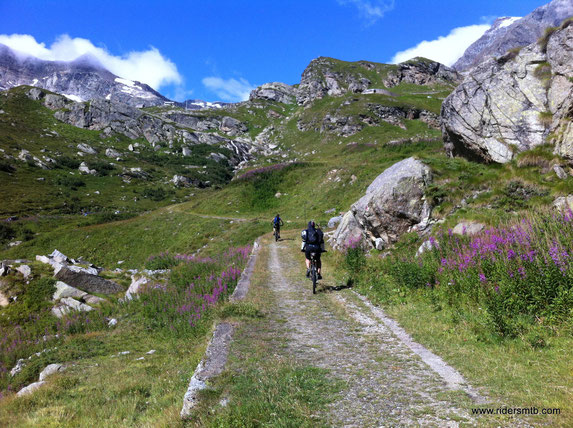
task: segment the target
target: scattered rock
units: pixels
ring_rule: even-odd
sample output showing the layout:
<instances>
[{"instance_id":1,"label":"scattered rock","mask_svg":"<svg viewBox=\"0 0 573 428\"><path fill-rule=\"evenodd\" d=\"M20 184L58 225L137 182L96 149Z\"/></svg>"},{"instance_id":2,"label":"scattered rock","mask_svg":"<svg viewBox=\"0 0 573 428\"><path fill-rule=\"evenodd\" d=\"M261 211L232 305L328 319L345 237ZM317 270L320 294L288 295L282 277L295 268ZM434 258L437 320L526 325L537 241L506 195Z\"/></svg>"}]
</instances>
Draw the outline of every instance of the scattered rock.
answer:
<instances>
[{"instance_id":1,"label":"scattered rock","mask_svg":"<svg viewBox=\"0 0 573 428\"><path fill-rule=\"evenodd\" d=\"M65 315L69 313L70 311L74 310L82 312L88 312L94 309L90 306L80 302L70 297L65 297L60 300L60 303L52 308L52 314L59 318L61 318Z\"/></svg>"},{"instance_id":2,"label":"scattered rock","mask_svg":"<svg viewBox=\"0 0 573 428\"><path fill-rule=\"evenodd\" d=\"M0 277L3 276L7 276L10 271L11 270L9 266L3 262L1 263L0 264Z\"/></svg>"},{"instance_id":3,"label":"scattered rock","mask_svg":"<svg viewBox=\"0 0 573 428\"><path fill-rule=\"evenodd\" d=\"M25 365L25 360L23 359L19 359L14 367L11 369L10 374L12 377L19 373L23 368Z\"/></svg>"},{"instance_id":4,"label":"scattered rock","mask_svg":"<svg viewBox=\"0 0 573 428\"><path fill-rule=\"evenodd\" d=\"M416 253L416 257L418 257L424 253L424 252L429 251L432 249L432 242L429 240L425 240L418 249Z\"/></svg>"},{"instance_id":5,"label":"scattered rock","mask_svg":"<svg viewBox=\"0 0 573 428\"><path fill-rule=\"evenodd\" d=\"M70 262L69 258L58 250L57 249L53 249L55 250L48 256L52 258L57 262L60 263L68 263Z\"/></svg>"},{"instance_id":6,"label":"scattered rock","mask_svg":"<svg viewBox=\"0 0 573 428\"><path fill-rule=\"evenodd\" d=\"M14 269L19 272L23 275L24 279L28 278L31 274L31 268L27 265L21 265Z\"/></svg>"},{"instance_id":7,"label":"scattered rock","mask_svg":"<svg viewBox=\"0 0 573 428\"><path fill-rule=\"evenodd\" d=\"M100 304L104 302L106 302L106 300L100 297L95 296L88 294L83 298L83 300L84 302L90 305L95 305Z\"/></svg>"},{"instance_id":8,"label":"scattered rock","mask_svg":"<svg viewBox=\"0 0 573 428\"><path fill-rule=\"evenodd\" d=\"M10 302L8 298L4 295L2 291L0 291L0 307L4 307L8 306Z\"/></svg>"},{"instance_id":9,"label":"scattered rock","mask_svg":"<svg viewBox=\"0 0 573 428\"><path fill-rule=\"evenodd\" d=\"M125 300L130 300L141 291L141 288L145 285L152 281L148 277L143 276L131 275L132 282L129 287L125 295Z\"/></svg>"},{"instance_id":10,"label":"scattered rock","mask_svg":"<svg viewBox=\"0 0 573 428\"><path fill-rule=\"evenodd\" d=\"M84 143L81 143L77 145L77 148L82 152L88 154L93 155L97 154L97 150L88 145Z\"/></svg>"},{"instance_id":11,"label":"scattered rock","mask_svg":"<svg viewBox=\"0 0 573 428\"><path fill-rule=\"evenodd\" d=\"M42 371L39 376L39 382L43 381L49 376L59 372L63 372L66 368L64 365L60 364L51 364L46 367Z\"/></svg>"},{"instance_id":12,"label":"scattered rock","mask_svg":"<svg viewBox=\"0 0 573 428\"><path fill-rule=\"evenodd\" d=\"M568 178L568 175L561 166L557 165L555 165L554 164L553 169L559 179L564 180Z\"/></svg>"},{"instance_id":13,"label":"scattered rock","mask_svg":"<svg viewBox=\"0 0 573 428\"><path fill-rule=\"evenodd\" d=\"M122 291L122 287L118 284L112 281L102 278L98 276L83 272L75 272L65 267L64 267L56 273L55 277L61 281L72 286L89 293L106 294L114 294Z\"/></svg>"},{"instance_id":14,"label":"scattered rock","mask_svg":"<svg viewBox=\"0 0 573 428\"><path fill-rule=\"evenodd\" d=\"M19 397L28 395L32 393L38 389L47 382L43 381L40 381L31 384L21 389L16 395Z\"/></svg>"},{"instance_id":15,"label":"scattered rock","mask_svg":"<svg viewBox=\"0 0 573 428\"><path fill-rule=\"evenodd\" d=\"M118 324L118 320L114 318L113 318L111 319L110 319L108 323L108 327L113 327L117 325Z\"/></svg>"},{"instance_id":16,"label":"scattered rock","mask_svg":"<svg viewBox=\"0 0 573 428\"><path fill-rule=\"evenodd\" d=\"M453 234L462 235L472 236L478 234L485 229L486 225L477 222L469 221L464 221L457 224L454 228L452 232Z\"/></svg>"},{"instance_id":17,"label":"scattered rock","mask_svg":"<svg viewBox=\"0 0 573 428\"><path fill-rule=\"evenodd\" d=\"M105 152L105 155L110 158L114 158L115 159L120 157L122 155L118 151L112 148L107 148Z\"/></svg>"},{"instance_id":18,"label":"scattered rock","mask_svg":"<svg viewBox=\"0 0 573 428\"><path fill-rule=\"evenodd\" d=\"M568 195L556 198L552 205L557 209L561 211L566 211L573 210L573 195Z\"/></svg>"},{"instance_id":19,"label":"scattered rock","mask_svg":"<svg viewBox=\"0 0 573 428\"><path fill-rule=\"evenodd\" d=\"M66 297L70 297L80 299L84 298L87 294L86 292L70 286L62 281L57 281L55 287L56 285L56 290L53 295L52 300L59 300Z\"/></svg>"},{"instance_id":20,"label":"scattered rock","mask_svg":"<svg viewBox=\"0 0 573 428\"><path fill-rule=\"evenodd\" d=\"M155 353L157 351L155 350L151 349L153 350L148 351L146 354L150 355Z\"/></svg>"},{"instance_id":21,"label":"scattered rock","mask_svg":"<svg viewBox=\"0 0 573 428\"><path fill-rule=\"evenodd\" d=\"M98 172L94 169L89 169L88 164L87 166L86 162L82 162L79 167L78 169L81 173L91 175L96 175L97 173Z\"/></svg>"},{"instance_id":22,"label":"scattered rock","mask_svg":"<svg viewBox=\"0 0 573 428\"><path fill-rule=\"evenodd\" d=\"M329 228L333 228L337 226L342 220L343 217L341 216L337 216L329 219L327 226Z\"/></svg>"}]
</instances>

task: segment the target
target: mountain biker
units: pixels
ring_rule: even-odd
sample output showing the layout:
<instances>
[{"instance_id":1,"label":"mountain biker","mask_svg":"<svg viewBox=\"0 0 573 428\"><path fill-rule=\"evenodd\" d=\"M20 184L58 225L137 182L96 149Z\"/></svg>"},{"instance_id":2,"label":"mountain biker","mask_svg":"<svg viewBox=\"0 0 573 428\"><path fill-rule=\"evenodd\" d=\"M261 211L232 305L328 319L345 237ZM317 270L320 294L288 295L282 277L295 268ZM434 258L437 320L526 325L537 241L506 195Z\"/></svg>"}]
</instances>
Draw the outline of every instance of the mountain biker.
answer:
<instances>
[{"instance_id":1,"label":"mountain biker","mask_svg":"<svg viewBox=\"0 0 573 428\"><path fill-rule=\"evenodd\" d=\"M284 225L283 221L280 217L280 214L277 213L277 214L273 220L272 219L273 229L273 234L275 230L275 228L278 235L278 238L280 238L280 227Z\"/></svg>"},{"instance_id":2,"label":"mountain biker","mask_svg":"<svg viewBox=\"0 0 573 428\"><path fill-rule=\"evenodd\" d=\"M316 253L318 279L322 279L321 272L321 261L320 257L322 252L324 252L324 236L322 230L316 227L315 221L310 220L306 229L302 231L301 235L303 243L301 251L305 252L307 272L305 276L310 277L310 261L311 253Z\"/></svg>"}]
</instances>

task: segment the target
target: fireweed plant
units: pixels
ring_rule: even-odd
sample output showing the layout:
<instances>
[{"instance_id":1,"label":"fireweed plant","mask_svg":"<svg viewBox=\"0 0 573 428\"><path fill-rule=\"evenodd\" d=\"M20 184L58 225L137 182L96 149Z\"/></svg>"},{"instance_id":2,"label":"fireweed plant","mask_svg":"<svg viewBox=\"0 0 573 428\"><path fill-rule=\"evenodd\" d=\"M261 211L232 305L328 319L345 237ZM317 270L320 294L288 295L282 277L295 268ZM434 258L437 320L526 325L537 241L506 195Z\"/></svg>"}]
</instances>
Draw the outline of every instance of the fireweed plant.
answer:
<instances>
[{"instance_id":1,"label":"fireweed plant","mask_svg":"<svg viewBox=\"0 0 573 428\"><path fill-rule=\"evenodd\" d=\"M193 255L171 255L165 253L153 258L155 266L172 266L169 283L165 284L148 284L135 302L129 304L138 306L136 313L142 320L146 327L152 329L161 329L178 335L188 333L192 334L194 329L214 306L233 291L251 250L251 246L229 249L224 254L214 257L197 257ZM164 262L157 262L160 258Z\"/></svg>"},{"instance_id":2,"label":"fireweed plant","mask_svg":"<svg viewBox=\"0 0 573 428\"><path fill-rule=\"evenodd\" d=\"M210 257L201 257L183 254L172 255L165 253L150 258L147 264L156 268L171 269L169 280L164 283L151 283L133 300L106 303L89 312L71 312L59 320L51 312L52 305L51 297L55 289L53 280L38 280L31 283L22 297L8 307L3 309L0 319L0 397L8 391L16 390L37 378L37 370L52 362L60 362L61 357L77 358L72 350L66 354L63 348L71 346L78 335L109 329L108 322L113 317L122 318L124 323L135 322L166 336L180 337L200 334L213 308L233 291L251 250L250 246L229 249L221 255ZM26 359L22 373L12 376L10 372L20 358ZM40 290L44 298L38 299L36 290ZM26 298L29 293L34 293L34 299ZM34 301L33 312L27 307ZM37 359L27 360L37 352Z\"/></svg>"},{"instance_id":3,"label":"fireweed plant","mask_svg":"<svg viewBox=\"0 0 573 428\"><path fill-rule=\"evenodd\" d=\"M400 251L379 261L382 265L376 269L389 276L393 285L405 291L416 289L427 295L436 308L445 305L458 309L472 308L485 317L484 322L491 330L503 336L510 337L518 335L532 326L555 326L570 322L573 317L573 211L561 213L528 214L519 221L498 227L486 229L482 233L470 237L454 235L451 230L439 230L429 240L431 249L416 258L411 249Z\"/></svg>"}]
</instances>

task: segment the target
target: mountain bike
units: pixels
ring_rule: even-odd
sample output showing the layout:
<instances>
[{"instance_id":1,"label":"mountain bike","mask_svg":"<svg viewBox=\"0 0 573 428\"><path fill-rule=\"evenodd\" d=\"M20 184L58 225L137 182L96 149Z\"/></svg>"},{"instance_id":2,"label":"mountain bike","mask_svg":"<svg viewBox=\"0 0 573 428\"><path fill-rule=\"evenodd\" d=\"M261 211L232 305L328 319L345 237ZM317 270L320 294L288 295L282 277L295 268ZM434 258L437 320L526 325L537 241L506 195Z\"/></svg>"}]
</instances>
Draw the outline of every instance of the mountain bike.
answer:
<instances>
[{"instance_id":1,"label":"mountain bike","mask_svg":"<svg viewBox=\"0 0 573 428\"><path fill-rule=\"evenodd\" d=\"M310 252L310 278L312 282L313 288L313 294L316 294L316 286L318 279L318 274L317 259L318 253L314 252Z\"/></svg>"},{"instance_id":2,"label":"mountain bike","mask_svg":"<svg viewBox=\"0 0 573 428\"><path fill-rule=\"evenodd\" d=\"M278 241L280 237L280 232L279 228L275 227L274 229L274 233L275 241Z\"/></svg>"}]
</instances>

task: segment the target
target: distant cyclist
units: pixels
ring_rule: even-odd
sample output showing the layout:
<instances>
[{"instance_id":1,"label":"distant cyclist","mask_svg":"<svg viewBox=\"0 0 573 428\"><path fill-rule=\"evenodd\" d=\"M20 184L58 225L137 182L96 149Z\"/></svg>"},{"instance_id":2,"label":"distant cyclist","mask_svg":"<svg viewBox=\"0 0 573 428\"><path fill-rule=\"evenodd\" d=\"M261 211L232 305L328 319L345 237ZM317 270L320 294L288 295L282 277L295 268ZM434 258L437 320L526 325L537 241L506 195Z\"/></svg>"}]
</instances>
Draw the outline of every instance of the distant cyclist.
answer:
<instances>
[{"instance_id":1,"label":"distant cyclist","mask_svg":"<svg viewBox=\"0 0 573 428\"><path fill-rule=\"evenodd\" d=\"M315 221L309 221L307 228L301 232L303 243L301 251L305 252L307 272L305 276L310 277L310 263L311 253L316 253L317 267L318 279L322 279L321 272L321 253L324 252L324 236L322 230L316 227Z\"/></svg>"},{"instance_id":2,"label":"distant cyclist","mask_svg":"<svg viewBox=\"0 0 573 428\"><path fill-rule=\"evenodd\" d=\"M277 213L277 214L273 220L272 219L273 229L273 233L276 233L276 236L275 234L277 241L280 237L280 227L284 225L283 221L280 217L280 214Z\"/></svg>"}]
</instances>

